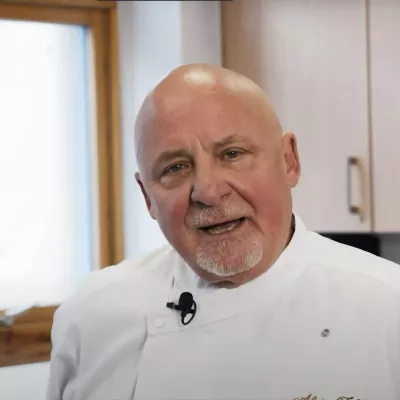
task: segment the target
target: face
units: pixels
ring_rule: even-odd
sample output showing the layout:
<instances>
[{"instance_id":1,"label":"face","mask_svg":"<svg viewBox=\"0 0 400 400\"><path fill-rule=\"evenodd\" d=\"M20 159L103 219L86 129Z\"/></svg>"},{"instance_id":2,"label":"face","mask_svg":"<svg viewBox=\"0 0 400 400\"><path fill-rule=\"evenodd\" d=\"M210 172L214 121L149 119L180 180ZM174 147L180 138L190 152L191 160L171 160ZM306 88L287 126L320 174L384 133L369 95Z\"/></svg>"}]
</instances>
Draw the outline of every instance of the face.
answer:
<instances>
[{"instance_id":1,"label":"face","mask_svg":"<svg viewBox=\"0 0 400 400\"><path fill-rule=\"evenodd\" d=\"M202 277L213 282L225 280L231 281L255 274L273 262L286 244L291 217L291 197L290 188L297 184L300 170L295 139L292 134L280 135L278 126L264 102L258 98L244 98L238 95L224 93L218 95L202 94L178 104L171 108L160 106L155 119L149 124L141 141L139 159L141 174L137 176L151 216L157 220L166 238L191 267Z\"/></svg>"}]
</instances>

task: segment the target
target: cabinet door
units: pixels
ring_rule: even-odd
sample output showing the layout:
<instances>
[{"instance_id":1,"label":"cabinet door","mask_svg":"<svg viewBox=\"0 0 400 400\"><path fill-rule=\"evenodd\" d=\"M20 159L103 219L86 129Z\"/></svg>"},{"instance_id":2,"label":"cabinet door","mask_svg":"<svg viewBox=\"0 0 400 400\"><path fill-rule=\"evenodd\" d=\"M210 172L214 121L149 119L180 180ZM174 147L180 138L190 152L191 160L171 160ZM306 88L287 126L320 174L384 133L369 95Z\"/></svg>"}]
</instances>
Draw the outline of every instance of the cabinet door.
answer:
<instances>
[{"instance_id":1,"label":"cabinet door","mask_svg":"<svg viewBox=\"0 0 400 400\"><path fill-rule=\"evenodd\" d=\"M370 1L370 40L371 112L372 134L373 164L373 189L375 228L376 232L400 232L400 77L400 2L396 0Z\"/></svg>"},{"instance_id":2,"label":"cabinet door","mask_svg":"<svg viewBox=\"0 0 400 400\"><path fill-rule=\"evenodd\" d=\"M366 5L364 0L341 1L323 0L293 0L243 1L236 0L232 2L223 2L224 66L251 77L266 91L281 121L284 131L292 131L297 135L302 168L301 182L294 191L294 209L311 229L324 232L361 232L371 230L370 208L367 69ZM362 216L356 212L360 209Z\"/></svg>"}]
</instances>

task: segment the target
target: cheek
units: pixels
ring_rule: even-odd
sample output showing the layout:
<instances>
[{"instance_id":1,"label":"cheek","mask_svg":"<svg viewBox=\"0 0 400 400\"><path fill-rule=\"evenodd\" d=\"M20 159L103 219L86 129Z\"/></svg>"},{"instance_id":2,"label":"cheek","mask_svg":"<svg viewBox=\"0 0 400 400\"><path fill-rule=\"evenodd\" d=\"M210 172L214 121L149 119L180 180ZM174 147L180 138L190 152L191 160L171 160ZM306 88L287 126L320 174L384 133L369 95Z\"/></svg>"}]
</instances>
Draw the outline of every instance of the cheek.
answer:
<instances>
[{"instance_id":1,"label":"cheek","mask_svg":"<svg viewBox=\"0 0 400 400\"><path fill-rule=\"evenodd\" d=\"M287 212L287 207L290 206L290 191L283 179L276 174L267 175L263 173L261 176L247 177L246 182L246 186L243 191L243 196L250 204L254 208L255 214L255 220L265 234L268 233L272 235L274 231L279 231L283 220Z\"/></svg>"},{"instance_id":2,"label":"cheek","mask_svg":"<svg viewBox=\"0 0 400 400\"><path fill-rule=\"evenodd\" d=\"M154 201L156 218L161 228L165 234L169 236L181 230L184 226L188 205L188 195L177 191L170 191L154 197Z\"/></svg>"}]
</instances>

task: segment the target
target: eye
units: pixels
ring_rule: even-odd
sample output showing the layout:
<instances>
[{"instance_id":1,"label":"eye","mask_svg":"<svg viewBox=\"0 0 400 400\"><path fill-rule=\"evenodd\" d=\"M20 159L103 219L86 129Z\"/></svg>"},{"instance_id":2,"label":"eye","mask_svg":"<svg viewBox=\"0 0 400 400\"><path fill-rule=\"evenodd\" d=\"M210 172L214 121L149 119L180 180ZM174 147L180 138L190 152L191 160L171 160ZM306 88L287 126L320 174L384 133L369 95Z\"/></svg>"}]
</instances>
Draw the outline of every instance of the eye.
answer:
<instances>
[{"instance_id":1,"label":"eye","mask_svg":"<svg viewBox=\"0 0 400 400\"><path fill-rule=\"evenodd\" d=\"M223 157L228 159L231 160L237 159L237 158L244 152L239 150L233 149L229 149L231 150L226 151L223 153Z\"/></svg>"},{"instance_id":2,"label":"eye","mask_svg":"<svg viewBox=\"0 0 400 400\"><path fill-rule=\"evenodd\" d=\"M163 174L164 175L171 175L176 174L189 167L186 164L182 163L177 163L172 165L171 165L164 169Z\"/></svg>"}]
</instances>

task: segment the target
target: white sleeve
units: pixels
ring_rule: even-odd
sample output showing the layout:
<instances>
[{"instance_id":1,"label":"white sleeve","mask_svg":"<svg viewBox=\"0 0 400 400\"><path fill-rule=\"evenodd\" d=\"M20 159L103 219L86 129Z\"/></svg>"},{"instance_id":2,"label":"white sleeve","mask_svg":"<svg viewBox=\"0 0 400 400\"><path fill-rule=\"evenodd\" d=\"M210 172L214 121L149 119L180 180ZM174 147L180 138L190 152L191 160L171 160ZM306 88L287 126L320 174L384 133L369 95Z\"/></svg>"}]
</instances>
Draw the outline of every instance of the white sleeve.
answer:
<instances>
[{"instance_id":1,"label":"white sleeve","mask_svg":"<svg viewBox=\"0 0 400 400\"><path fill-rule=\"evenodd\" d=\"M50 374L47 391L47 400L73 400L77 399L76 386L77 370L79 357L80 339L80 333L78 327L70 320L62 305L54 314L53 326L51 332L52 348L50 364Z\"/></svg>"}]
</instances>

